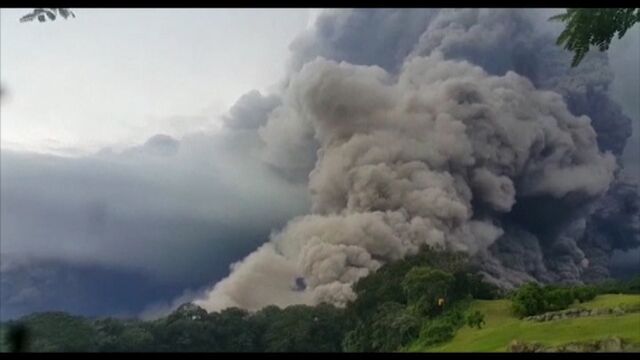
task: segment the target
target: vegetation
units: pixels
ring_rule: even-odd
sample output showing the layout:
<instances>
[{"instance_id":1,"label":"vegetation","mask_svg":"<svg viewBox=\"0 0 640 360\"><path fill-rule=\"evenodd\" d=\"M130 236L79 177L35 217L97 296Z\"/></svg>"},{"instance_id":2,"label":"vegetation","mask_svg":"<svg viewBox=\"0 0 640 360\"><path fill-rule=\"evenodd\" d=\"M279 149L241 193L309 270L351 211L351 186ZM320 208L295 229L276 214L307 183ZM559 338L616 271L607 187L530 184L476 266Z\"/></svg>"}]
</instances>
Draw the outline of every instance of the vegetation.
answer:
<instances>
[{"instance_id":1,"label":"vegetation","mask_svg":"<svg viewBox=\"0 0 640 360\"><path fill-rule=\"evenodd\" d=\"M619 39L623 37L627 30L632 27L635 23L640 22L640 8L572 8L561 14L551 17L550 20L558 21L562 21L566 23L566 28L559 36L557 40L557 45L564 45L564 48L574 53L574 57L572 62L572 66L577 66L589 50L591 46L596 46L601 51L606 51L609 47L611 41L616 34Z\"/></svg>"},{"instance_id":2,"label":"vegetation","mask_svg":"<svg viewBox=\"0 0 640 360\"><path fill-rule=\"evenodd\" d=\"M509 345L514 341L534 342L549 346L557 347L573 342L594 341L611 337L619 337L631 343L640 344L640 332L637 327L640 322L640 312L629 313L621 316L613 315L603 315L588 317L582 317L542 322L529 321L520 319L511 312L511 303L507 298L497 300L474 300L470 307L470 311L478 311L485 314L486 325L481 329L466 327L460 328L452 339L445 343L427 346L422 341L421 337L406 347L405 351L430 352L500 352L509 350ZM594 300L581 304L575 304L576 307L597 308L607 308L624 307L624 304L640 304L640 295L610 295L598 295Z\"/></svg>"},{"instance_id":3,"label":"vegetation","mask_svg":"<svg viewBox=\"0 0 640 360\"><path fill-rule=\"evenodd\" d=\"M27 349L31 351L62 352L110 351L117 352L146 351L196 352L259 352L420 351L504 351L513 340L532 341L548 346L558 346L573 341L590 341L606 336L619 336L640 343L638 328L640 313L629 313L622 316L612 314L537 323L521 318L579 306L586 308L616 307L637 309L640 304L640 276L628 282L613 281L591 286L542 286L536 283L525 284L504 298L499 290L483 281L462 253L439 251L426 248L416 256L389 264L356 283L353 288L357 298L343 309L326 304L315 306L295 305L282 309L271 305L254 313L236 308L210 313L190 304L185 304L169 316L153 321L106 319L89 319L60 312L32 314L17 321L2 324L0 331L2 351L9 351L9 339L16 324L23 324L28 334ZM640 20L640 9L571 9L550 19L566 22L567 26L556 42L574 53L572 66L577 66L593 45L601 51L607 50L614 36L622 38L628 29ZM55 20L59 17L67 19L76 15L66 8L37 8L21 18L20 22Z\"/></svg>"},{"instance_id":4,"label":"vegetation","mask_svg":"<svg viewBox=\"0 0 640 360\"><path fill-rule=\"evenodd\" d=\"M484 314L479 311L476 310L471 312L467 315L467 325L472 328L474 327L480 330L485 323L484 316Z\"/></svg>"},{"instance_id":5,"label":"vegetation","mask_svg":"<svg viewBox=\"0 0 640 360\"><path fill-rule=\"evenodd\" d=\"M598 294L640 294L640 276L637 276L627 281L617 280L612 280L606 281L597 285L595 289Z\"/></svg>"},{"instance_id":6,"label":"vegetation","mask_svg":"<svg viewBox=\"0 0 640 360\"><path fill-rule=\"evenodd\" d=\"M78 316L74 316L61 312L50 312L41 314L33 314L22 319L29 330L31 340L28 347L44 352L78 352L91 351L94 347L94 339L96 339L96 331L89 320Z\"/></svg>"},{"instance_id":7,"label":"vegetation","mask_svg":"<svg viewBox=\"0 0 640 360\"><path fill-rule=\"evenodd\" d=\"M594 300L584 303L576 304L572 305L572 308L581 308L590 310L593 309L614 308L618 307L623 308L632 308L640 304L640 297L636 294L605 294L603 295L598 295Z\"/></svg>"},{"instance_id":8,"label":"vegetation","mask_svg":"<svg viewBox=\"0 0 640 360\"><path fill-rule=\"evenodd\" d=\"M515 314L522 317L540 314L551 311L556 311L568 308L572 304L577 300L578 293L581 299L586 300L591 300L587 297L595 298L595 292L590 292L582 289L575 291L571 288L564 288L552 286L543 287L535 283L529 283L520 287L512 296L512 307Z\"/></svg>"},{"instance_id":9,"label":"vegetation","mask_svg":"<svg viewBox=\"0 0 640 360\"><path fill-rule=\"evenodd\" d=\"M529 283L522 286L512 293L510 297L512 301L512 309L515 315L522 317L536 315L548 312L562 310L566 309L576 303L583 303L592 300L599 294L640 294L640 275L628 281L612 280L595 285L564 287L555 285L541 286L535 283Z\"/></svg>"},{"instance_id":10,"label":"vegetation","mask_svg":"<svg viewBox=\"0 0 640 360\"><path fill-rule=\"evenodd\" d=\"M424 322L419 337L420 341L423 346L429 346L449 341L453 338L457 330L465 324L465 317L464 313L470 304L470 299L456 303L455 305L445 311L441 316L433 317Z\"/></svg>"},{"instance_id":11,"label":"vegetation","mask_svg":"<svg viewBox=\"0 0 640 360\"><path fill-rule=\"evenodd\" d=\"M66 19L70 17L75 17L75 14L67 8L35 8L31 13L27 14L20 18L20 22L28 22L32 21L36 19L40 22L44 22L48 19L52 21L56 19L58 15Z\"/></svg>"},{"instance_id":12,"label":"vegetation","mask_svg":"<svg viewBox=\"0 0 640 360\"><path fill-rule=\"evenodd\" d=\"M553 346L559 341L574 341L588 339L610 332L612 336L628 336L631 331L637 331L638 312L626 314L622 317L611 315L566 320L560 325L519 320L518 316L562 309L573 306L623 306L629 309L640 308L640 295L597 295L609 292L638 292L638 278L628 282L609 282L594 286L566 287L526 284L505 298L496 288L482 281L463 254L426 248L416 256L388 264L354 284L357 299L340 309L326 303L315 306L295 305L282 309L272 305L252 313L236 308L210 313L192 304L184 304L168 316L153 321L127 320L109 318L89 319L58 312L35 314L1 325L2 351L9 351L9 329L20 323L28 330L29 340L26 345L28 351L98 351L121 352L146 351L183 352L307 352L435 350L459 350L476 349L487 351L504 350L511 340L534 341Z\"/></svg>"},{"instance_id":13,"label":"vegetation","mask_svg":"<svg viewBox=\"0 0 640 360\"><path fill-rule=\"evenodd\" d=\"M432 249L425 249L420 254L402 261L398 261L384 266L376 272L362 279L353 286L358 298L348 305L345 311L347 317L354 326L346 335L343 345L345 351L392 351L400 349L418 337L421 333L435 343L448 339L464 322L463 312L471 298L495 298L498 293L497 289L483 282L468 264L466 255L461 253L437 252Z\"/></svg>"},{"instance_id":14,"label":"vegetation","mask_svg":"<svg viewBox=\"0 0 640 360\"><path fill-rule=\"evenodd\" d=\"M42 313L19 319L30 331L30 341L27 348L31 351L158 351L239 352L248 351L263 352L397 351L421 335L433 343L449 340L465 322L464 311L473 297L493 298L497 292L493 287L482 282L468 265L466 255L426 248L415 256L386 265L353 286L358 298L344 309L325 304L312 307L301 305L291 306L281 309L272 305L254 313L235 308L209 313L192 304L185 304L169 316L154 321L120 320L109 318L92 320L61 313ZM3 328L15 324L11 322Z\"/></svg>"}]
</instances>

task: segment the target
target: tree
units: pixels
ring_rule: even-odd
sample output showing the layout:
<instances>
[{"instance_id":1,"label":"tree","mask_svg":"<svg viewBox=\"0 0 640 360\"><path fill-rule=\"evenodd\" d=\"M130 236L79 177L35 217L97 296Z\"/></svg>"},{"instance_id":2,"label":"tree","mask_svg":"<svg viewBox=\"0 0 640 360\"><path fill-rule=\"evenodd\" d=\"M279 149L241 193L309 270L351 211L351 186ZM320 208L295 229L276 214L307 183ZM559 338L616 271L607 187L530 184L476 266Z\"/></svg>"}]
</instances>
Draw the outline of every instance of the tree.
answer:
<instances>
[{"instance_id":1,"label":"tree","mask_svg":"<svg viewBox=\"0 0 640 360\"><path fill-rule=\"evenodd\" d=\"M324 303L316 306L294 305L281 309L270 307L264 309L257 313L254 321L259 327L261 331L261 351L272 352L337 352L341 351L342 340L346 330L346 324L344 320L343 310Z\"/></svg>"},{"instance_id":2,"label":"tree","mask_svg":"<svg viewBox=\"0 0 640 360\"><path fill-rule=\"evenodd\" d=\"M47 18L52 21L56 19L58 15L66 19L71 16L75 18L75 14L67 8L36 8L30 13L20 18L20 22L30 22L37 18L39 22L45 22Z\"/></svg>"},{"instance_id":3,"label":"tree","mask_svg":"<svg viewBox=\"0 0 640 360\"><path fill-rule=\"evenodd\" d=\"M470 271L474 271L475 270L470 269L463 271L459 271L454 274L455 279L455 283L451 293L449 295L450 298L461 299L470 296L475 299L490 300L499 298L501 290L495 285L485 282L482 275Z\"/></svg>"},{"instance_id":4,"label":"tree","mask_svg":"<svg viewBox=\"0 0 640 360\"><path fill-rule=\"evenodd\" d=\"M79 316L74 316L61 312L48 312L44 313L37 313L21 318L22 324L26 327L29 332L29 345L27 351L32 352L87 352L95 350L95 341L98 334L92 325L90 320Z\"/></svg>"},{"instance_id":5,"label":"tree","mask_svg":"<svg viewBox=\"0 0 640 360\"><path fill-rule=\"evenodd\" d=\"M541 313L546 311L544 289L536 283L527 283L518 289L513 296L512 301L512 306L516 315L523 316L529 316Z\"/></svg>"},{"instance_id":6,"label":"tree","mask_svg":"<svg viewBox=\"0 0 640 360\"><path fill-rule=\"evenodd\" d=\"M348 352L368 352L375 351L390 352L395 351L407 344L418 336L420 328L420 319L411 312L406 309L402 304L394 302L386 302L379 305L372 317L368 317L361 322L351 331L346 336L344 342L344 350Z\"/></svg>"},{"instance_id":7,"label":"tree","mask_svg":"<svg viewBox=\"0 0 640 360\"><path fill-rule=\"evenodd\" d=\"M223 351L241 352L252 351L256 351L255 347L258 335L255 328L251 326L251 314L246 310L232 307L225 309L218 313L209 314L208 320L214 320L219 339L223 344Z\"/></svg>"},{"instance_id":8,"label":"tree","mask_svg":"<svg viewBox=\"0 0 640 360\"><path fill-rule=\"evenodd\" d=\"M402 287L410 304L413 305L418 312L422 314L430 313L438 304L438 299L443 299L446 301L454 283L454 277L449 273L439 270L422 266L413 268L407 273L402 282Z\"/></svg>"},{"instance_id":9,"label":"tree","mask_svg":"<svg viewBox=\"0 0 640 360\"><path fill-rule=\"evenodd\" d=\"M606 51L609 47L610 43L617 32L618 39L622 38L628 29L632 27L635 23L640 22L640 8L573 8L567 10L565 13L556 15L550 18L551 21L562 21L566 23L566 28L559 36L557 40L557 45L564 45L564 48L574 53L572 67L577 66L581 61L589 50L590 46L597 46L600 51Z\"/></svg>"}]
</instances>

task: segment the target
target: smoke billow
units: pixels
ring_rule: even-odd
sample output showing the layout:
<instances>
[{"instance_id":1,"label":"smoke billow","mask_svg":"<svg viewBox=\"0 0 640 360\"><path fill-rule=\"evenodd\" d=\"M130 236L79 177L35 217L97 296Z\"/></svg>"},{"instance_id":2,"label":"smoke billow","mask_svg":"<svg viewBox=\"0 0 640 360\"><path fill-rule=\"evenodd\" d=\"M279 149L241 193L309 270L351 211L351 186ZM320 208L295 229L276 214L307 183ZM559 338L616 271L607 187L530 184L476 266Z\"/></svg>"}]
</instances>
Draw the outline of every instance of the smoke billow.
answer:
<instances>
[{"instance_id":1,"label":"smoke billow","mask_svg":"<svg viewBox=\"0 0 640 360\"><path fill-rule=\"evenodd\" d=\"M640 245L639 200L634 186L617 179L620 155L631 132L631 121L606 94L612 78L605 53L590 53L578 68L570 69L571 55L555 45L553 36L537 30L534 21L520 10L473 10L411 11L363 10L328 12L319 16L315 27L294 41L291 70L281 93L265 97L253 93L240 100L236 110L264 114L250 122L264 144L262 159L295 182L307 180L312 203L311 214L295 218L254 253L232 266L232 273L196 303L212 311L233 305L253 310L268 305L329 302L340 306L356 297L350 285L387 263L415 253L423 245L469 252L478 263L487 279L507 288L528 280L580 282L608 276L608 262L615 249L630 249ZM296 286L302 277L305 287ZM613 228L619 234L610 238Z\"/></svg>"}]
</instances>

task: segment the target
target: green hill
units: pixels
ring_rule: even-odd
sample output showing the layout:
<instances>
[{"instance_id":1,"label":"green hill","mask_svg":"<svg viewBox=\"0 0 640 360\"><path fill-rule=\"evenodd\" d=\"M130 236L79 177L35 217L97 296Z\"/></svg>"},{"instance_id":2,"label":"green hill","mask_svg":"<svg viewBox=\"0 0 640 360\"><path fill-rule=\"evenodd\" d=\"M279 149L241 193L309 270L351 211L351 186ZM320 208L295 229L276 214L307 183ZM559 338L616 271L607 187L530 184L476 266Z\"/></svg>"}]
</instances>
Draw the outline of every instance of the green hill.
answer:
<instances>
[{"instance_id":1,"label":"green hill","mask_svg":"<svg viewBox=\"0 0 640 360\"><path fill-rule=\"evenodd\" d=\"M487 352L506 351L509 344L514 340L529 342L535 342L548 346L556 346L569 343L604 339L608 337L619 337L634 343L640 343L640 312L629 313L622 315L602 315L578 318L537 322L518 319L511 313L511 304L510 300L478 300L473 302L471 309L480 311L485 314L486 325L481 329L471 328L467 326L461 328L450 342L430 347L424 347L420 338L408 346L408 351L417 352ZM589 302L573 306L589 309L604 308L610 308L640 305L640 295L601 295Z\"/></svg>"}]
</instances>

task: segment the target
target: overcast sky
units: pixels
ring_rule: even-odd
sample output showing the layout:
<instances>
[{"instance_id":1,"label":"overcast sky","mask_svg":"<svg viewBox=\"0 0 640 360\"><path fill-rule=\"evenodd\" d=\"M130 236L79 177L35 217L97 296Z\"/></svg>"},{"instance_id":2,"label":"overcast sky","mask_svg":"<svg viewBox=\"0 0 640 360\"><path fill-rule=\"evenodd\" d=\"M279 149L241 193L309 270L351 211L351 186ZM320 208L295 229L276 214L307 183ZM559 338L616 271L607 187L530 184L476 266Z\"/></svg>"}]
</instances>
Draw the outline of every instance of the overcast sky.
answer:
<instances>
[{"instance_id":1,"label":"overcast sky","mask_svg":"<svg viewBox=\"0 0 640 360\"><path fill-rule=\"evenodd\" d=\"M217 116L227 110L240 95L252 89L266 90L283 77L289 42L312 21L315 11L308 9L257 9L249 11L232 9L73 9L78 17L65 21L20 23L18 19L30 9L1 9L1 67L0 82L7 95L3 98L1 139L3 148L26 149L44 151L94 150L106 145L122 145L140 142L157 133L178 135L204 127L216 127Z\"/></svg>"},{"instance_id":2,"label":"overcast sky","mask_svg":"<svg viewBox=\"0 0 640 360\"><path fill-rule=\"evenodd\" d=\"M224 10L206 9L161 10L73 9L78 17L65 21L20 23L18 19L30 9L1 9L1 77L3 93L1 111L1 204L2 304L0 317L6 318L40 310L64 310L78 313L135 315L148 307L163 309L170 300L225 276L231 262L238 260L268 238L269 232L296 214L308 211L305 185L292 185L275 176L260 160L247 154L255 135L215 136L223 116L242 94L254 89L266 92L284 77L290 42L313 21L316 11L305 9ZM83 156L67 158L36 155L32 152ZM98 151L104 148L115 148L116 152Z\"/></svg>"}]
</instances>

